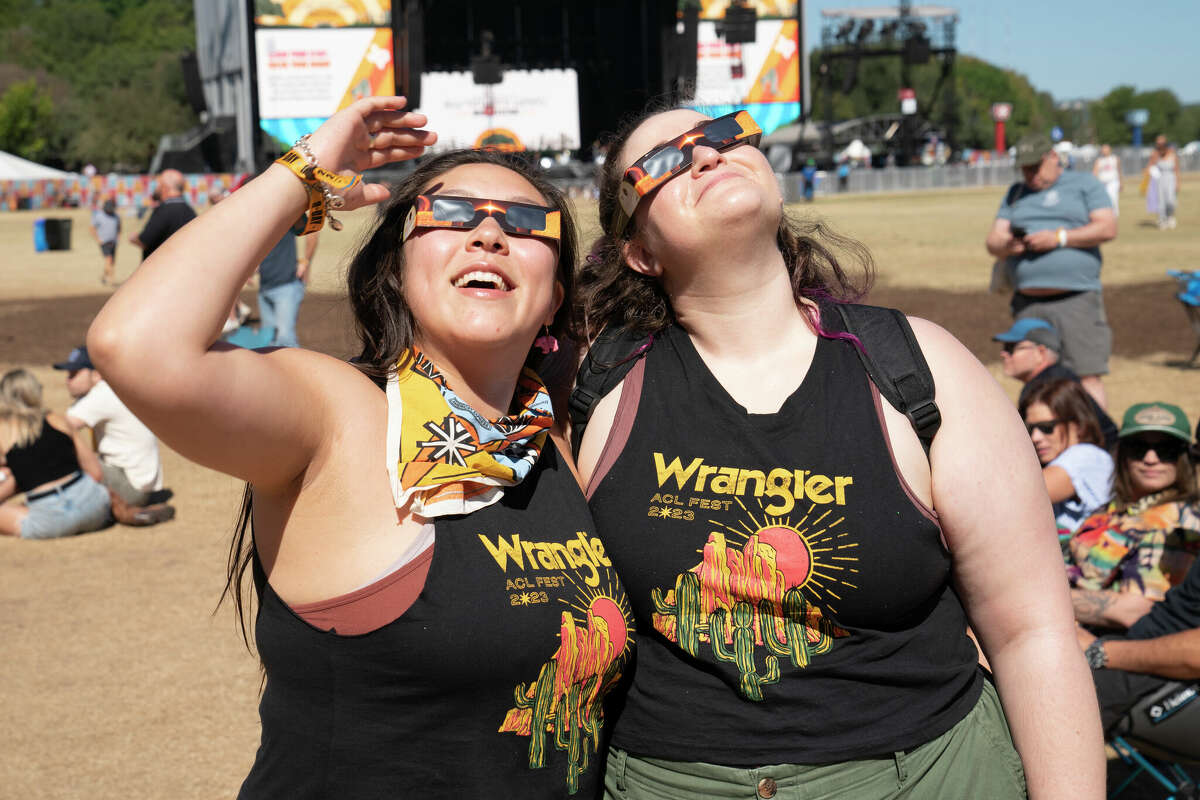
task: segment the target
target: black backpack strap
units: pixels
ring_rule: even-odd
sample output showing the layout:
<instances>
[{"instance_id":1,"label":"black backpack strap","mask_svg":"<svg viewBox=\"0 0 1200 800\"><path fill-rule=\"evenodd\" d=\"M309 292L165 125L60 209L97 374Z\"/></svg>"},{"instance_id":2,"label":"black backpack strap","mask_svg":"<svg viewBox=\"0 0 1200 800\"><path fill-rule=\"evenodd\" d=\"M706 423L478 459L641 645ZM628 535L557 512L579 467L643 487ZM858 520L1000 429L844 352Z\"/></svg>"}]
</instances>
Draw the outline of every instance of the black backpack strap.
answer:
<instances>
[{"instance_id":1,"label":"black backpack strap","mask_svg":"<svg viewBox=\"0 0 1200 800\"><path fill-rule=\"evenodd\" d=\"M568 409L571 426L572 450L577 453L585 430L598 402L623 380L625 376L649 349L653 342L653 336L637 335L623 328L619 329L605 328L591 344L578 372L575 385L570 395Z\"/></svg>"},{"instance_id":2,"label":"black backpack strap","mask_svg":"<svg viewBox=\"0 0 1200 800\"><path fill-rule=\"evenodd\" d=\"M846 331L856 336L863 346L856 349L863 366L883 397L908 417L928 456L933 439L941 425L941 414L934 400L935 386L931 372L905 315L896 309L864 305L831 304L837 309Z\"/></svg>"}]
</instances>

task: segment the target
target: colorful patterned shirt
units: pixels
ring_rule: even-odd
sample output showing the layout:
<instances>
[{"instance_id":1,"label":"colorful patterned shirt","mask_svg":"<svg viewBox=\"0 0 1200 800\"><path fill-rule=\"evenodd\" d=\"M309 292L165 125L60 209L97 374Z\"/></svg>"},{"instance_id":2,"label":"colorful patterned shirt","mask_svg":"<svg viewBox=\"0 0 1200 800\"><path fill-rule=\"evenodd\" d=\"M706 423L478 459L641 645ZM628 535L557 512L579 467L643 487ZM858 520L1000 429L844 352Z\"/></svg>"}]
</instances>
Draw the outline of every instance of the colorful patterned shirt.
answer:
<instances>
[{"instance_id":1,"label":"colorful patterned shirt","mask_svg":"<svg viewBox=\"0 0 1200 800\"><path fill-rule=\"evenodd\" d=\"M1162 502L1163 493L1146 497L1123 511L1117 511L1114 503L1090 516L1066 543L1064 551L1070 583L1075 588L1139 593L1156 600L1162 599L1167 590L1181 581L1200 551L1200 512L1195 505L1177 501Z\"/></svg>"}]
</instances>

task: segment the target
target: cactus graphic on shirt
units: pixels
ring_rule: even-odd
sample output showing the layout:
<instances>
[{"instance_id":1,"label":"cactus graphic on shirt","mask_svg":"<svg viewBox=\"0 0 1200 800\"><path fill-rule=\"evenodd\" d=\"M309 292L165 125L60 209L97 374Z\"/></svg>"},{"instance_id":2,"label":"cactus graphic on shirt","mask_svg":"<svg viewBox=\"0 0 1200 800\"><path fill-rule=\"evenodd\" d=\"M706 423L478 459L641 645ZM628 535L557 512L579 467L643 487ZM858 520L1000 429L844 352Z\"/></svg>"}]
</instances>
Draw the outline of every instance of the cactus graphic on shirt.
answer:
<instances>
[{"instance_id":1,"label":"cactus graphic on shirt","mask_svg":"<svg viewBox=\"0 0 1200 800\"><path fill-rule=\"evenodd\" d=\"M796 668L807 668L814 657L830 652L835 639L849 636L849 632L833 623L804 593L803 588L814 569L809 542L792 527L775 525L760 528L739 547L730 544L722 531L712 531L703 549L701 564L677 576L673 589L651 591L653 627L691 656L702 657L709 654L717 661L737 667L739 693L749 700L762 701L763 687L780 681L782 658ZM765 649L759 670L757 649Z\"/></svg>"},{"instance_id":2,"label":"cactus graphic on shirt","mask_svg":"<svg viewBox=\"0 0 1200 800\"><path fill-rule=\"evenodd\" d=\"M707 634L707 625L700 625L700 615L701 590L699 576L693 572L684 572L677 577L671 603L664 599L660 590L656 588L652 590L652 600L659 615L671 616L674 627L672 640L677 642L684 651L693 656L697 656L701 630Z\"/></svg>"},{"instance_id":3,"label":"cactus graphic on shirt","mask_svg":"<svg viewBox=\"0 0 1200 800\"><path fill-rule=\"evenodd\" d=\"M580 626L570 612L564 611L561 616L560 644L553 656L543 664L536 680L515 686L512 707L507 712L498 730L529 737L528 762L531 768L546 768L549 747L567 753L567 794L575 794L580 788L580 777L589 767L592 755L598 752L603 721L602 698L620 677L621 657L627 645L630 624L626 610L614 600L604 595L595 595L586 610L586 626Z\"/></svg>"},{"instance_id":4,"label":"cactus graphic on shirt","mask_svg":"<svg viewBox=\"0 0 1200 800\"><path fill-rule=\"evenodd\" d=\"M732 648L727 651L723 636L710 636L714 656L721 661L735 663L740 673L739 690L743 696L750 700L761 701L763 697L761 688L763 684L777 683L781 677L777 656L767 655L765 661L767 668L766 675L758 675L755 659L754 611L752 606L743 600L735 604L731 615L723 608L716 609L711 617L712 623L718 631L730 626L732 633Z\"/></svg>"}]
</instances>

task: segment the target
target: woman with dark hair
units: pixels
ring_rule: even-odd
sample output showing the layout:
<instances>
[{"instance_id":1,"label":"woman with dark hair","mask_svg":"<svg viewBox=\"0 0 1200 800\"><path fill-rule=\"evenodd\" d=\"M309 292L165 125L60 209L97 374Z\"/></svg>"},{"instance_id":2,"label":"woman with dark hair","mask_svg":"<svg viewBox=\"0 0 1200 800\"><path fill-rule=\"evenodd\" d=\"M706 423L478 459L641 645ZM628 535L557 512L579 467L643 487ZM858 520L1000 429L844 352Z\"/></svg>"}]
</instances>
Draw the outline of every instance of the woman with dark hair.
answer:
<instances>
[{"instance_id":1,"label":"woman with dark hair","mask_svg":"<svg viewBox=\"0 0 1200 800\"><path fill-rule=\"evenodd\" d=\"M168 444L197 462L249 481L253 534L243 524L231 550L228 590L241 610L242 576L252 570L258 602L255 633L265 672L261 747L240 793L243 798L477 796L552 798L596 793L605 696L624 669L630 644L628 606L561 446L545 387L531 366L570 328L576 238L564 195L524 164L494 152L456 151L425 161L392 191L346 173L418 156L435 138L399 97L362 99L338 113L263 173L175 235L114 295L89 332L89 353L118 394ZM339 198L347 209L382 203L376 223L349 268L349 290L362 348L358 365L295 348L249 351L216 342L228 307L263 256L303 212L308 230L318 228Z\"/></svg>"},{"instance_id":2,"label":"woman with dark hair","mask_svg":"<svg viewBox=\"0 0 1200 800\"><path fill-rule=\"evenodd\" d=\"M1104 785L1101 734L1088 670L1077 648L1043 481L1011 403L982 366L948 333L923 319L910 322L933 375L942 422L927 458L912 425L876 392L832 306L860 296L869 283L870 257L862 245L786 215L776 176L755 143L760 129L744 110L715 120L691 110L673 110L636 121L611 143L598 201L603 230L582 285L589 336L611 325L654 337L644 356L595 408L579 450L579 464L599 530L625 583L640 630L637 670L614 731L605 783L611 797L769 797L782 790L809 797L1008 797L1033 796L1101 797ZM968 618L995 672L995 689L977 665L978 653L967 634ZM867 278L852 279L848 262L864 268Z\"/></svg>"},{"instance_id":3,"label":"woman with dark hair","mask_svg":"<svg viewBox=\"0 0 1200 800\"><path fill-rule=\"evenodd\" d=\"M1076 380L1060 380L1039 385L1020 401L1019 408L1043 469L1043 475L1058 526L1060 539L1065 539L1093 512L1107 503L1112 493L1113 459L1105 449L1099 421L1094 412L1088 394Z\"/></svg>"},{"instance_id":4,"label":"woman with dark hair","mask_svg":"<svg viewBox=\"0 0 1200 800\"><path fill-rule=\"evenodd\" d=\"M1115 592L1142 595L1151 600L1161 600L1167 590L1181 581L1200 551L1200 522L1194 505L1198 498L1195 473L1188 452L1191 430L1183 410L1172 404L1158 402L1136 404L1127 410L1120 430L1111 504L1086 519L1067 543L1068 570L1077 609L1089 608L1101 600L1113 601ZM1094 622L1085 612L1080 621Z\"/></svg>"}]
</instances>

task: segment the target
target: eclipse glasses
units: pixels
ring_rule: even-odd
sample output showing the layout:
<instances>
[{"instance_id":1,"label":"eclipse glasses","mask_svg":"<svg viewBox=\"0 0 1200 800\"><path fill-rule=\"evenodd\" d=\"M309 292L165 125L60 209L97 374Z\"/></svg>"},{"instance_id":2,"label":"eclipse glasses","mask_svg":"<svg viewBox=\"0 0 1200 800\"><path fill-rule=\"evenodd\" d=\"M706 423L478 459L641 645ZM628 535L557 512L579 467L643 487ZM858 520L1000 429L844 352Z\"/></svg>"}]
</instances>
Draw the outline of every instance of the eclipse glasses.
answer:
<instances>
[{"instance_id":1,"label":"eclipse glasses","mask_svg":"<svg viewBox=\"0 0 1200 800\"><path fill-rule=\"evenodd\" d=\"M497 222L502 230L510 234L540 237L556 241L560 239L560 211L546 207L509 201L444 195L418 195L405 220L402 240L407 241L416 228L452 228L472 230L490 216Z\"/></svg>"},{"instance_id":2,"label":"eclipse glasses","mask_svg":"<svg viewBox=\"0 0 1200 800\"><path fill-rule=\"evenodd\" d=\"M757 145L762 135L761 129L748 112L741 110L703 123L668 142L656 147L634 163L625 172L618 191L618 202L612 225L614 236L620 238L642 199L663 184L692 165L694 146L703 145L722 151L743 143Z\"/></svg>"}]
</instances>

